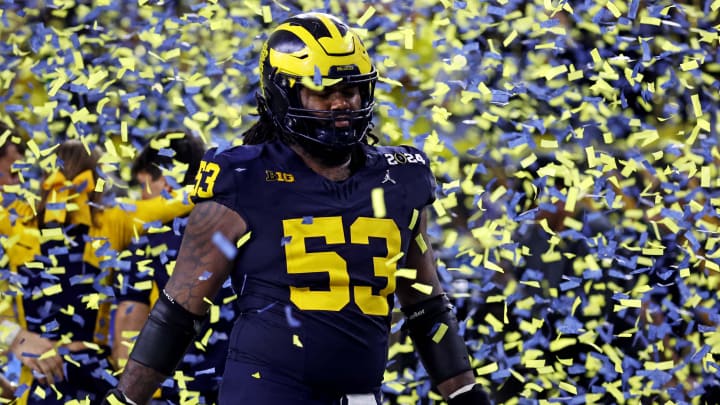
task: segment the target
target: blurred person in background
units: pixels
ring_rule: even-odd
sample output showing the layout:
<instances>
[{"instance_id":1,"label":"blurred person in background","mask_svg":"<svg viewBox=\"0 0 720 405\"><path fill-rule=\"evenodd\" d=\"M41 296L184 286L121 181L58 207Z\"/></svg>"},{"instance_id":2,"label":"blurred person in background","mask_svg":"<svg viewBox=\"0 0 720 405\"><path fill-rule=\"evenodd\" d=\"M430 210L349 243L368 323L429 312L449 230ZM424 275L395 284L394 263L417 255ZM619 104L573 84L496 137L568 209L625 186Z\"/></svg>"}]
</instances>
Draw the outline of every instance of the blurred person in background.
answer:
<instances>
[{"instance_id":1,"label":"blurred person in background","mask_svg":"<svg viewBox=\"0 0 720 405\"><path fill-rule=\"evenodd\" d=\"M117 308L114 321L113 358L120 368L124 367L134 337L147 320L151 307L157 299L159 291L163 290L173 270L188 216L181 216L161 225L159 229L151 231L129 247L131 267L117 273ZM217 404L217 395L227 353L228 337L234 316L230 302L235 294L227 281L214 301L217 311L208 324L204 327L176 370L176 378L162 385L161 391L153 398L162 403L185 403L195 396L200 404ZM134 161L131 172L133 177L142 189L142 199L149 199L193 184L205 151L203 141L192 134L180 131L168 131L153 137Z\"/></svg>"},{"instance_id":2,"label":"blurred person in background","mask_svg":"<svg viewBox=\"0 0 720 405\"><path fill-rule=\"evenodd\" d=\"M101 151L76 140L62 142L54 151L54 158L47 162L38 207L23 210L21 215L7 215L0 220L0 233L14 241L6 246L11 271L9 289L16 299L17 319L4 319L5 326L12 331L13 336L6 349L22 362L23 368L15 395L32 404L62 404L74 399L97 403L112 381L108 342L109 310L113 293L108 280L114 267L124 265L117 255L130 241L134 233L143 233L142 224L155 220L166 221L190 211L191 205L178 196L172 199L156 198L131 205L102 206L99 162Z\"/></svg>"},{"instance_id":3,"label":"blurred person in background","mask_svg":"<svg viewBox=\"0 0 720 405\"><path fill-rule=\"evenodd\" d=\"M16 161L22 160L24 153L24 148L17 133L5 124L0 123L0 186L4 190L4 186L15 185L19 183L18 173L11 168ZM15 322L16 316L11 297L7 296L3 296L0 305L0 312L2 319L0 322L0 351L6 351L17 332L16 328L17 322ZM0 374L0 397L7 398L11 398L16 387L12 381L4 376ZM0 278L0 287L3 291L7 291L7 277L3 274ZM0 195L0 202L4 205L11 205L12 201L5 201L2 195ZM4 254L4 248L0 248L0 252ZM3 261L2 268L8 264ZM4 268L3 273L8 271Z\"/></svg>"}]
</instances>

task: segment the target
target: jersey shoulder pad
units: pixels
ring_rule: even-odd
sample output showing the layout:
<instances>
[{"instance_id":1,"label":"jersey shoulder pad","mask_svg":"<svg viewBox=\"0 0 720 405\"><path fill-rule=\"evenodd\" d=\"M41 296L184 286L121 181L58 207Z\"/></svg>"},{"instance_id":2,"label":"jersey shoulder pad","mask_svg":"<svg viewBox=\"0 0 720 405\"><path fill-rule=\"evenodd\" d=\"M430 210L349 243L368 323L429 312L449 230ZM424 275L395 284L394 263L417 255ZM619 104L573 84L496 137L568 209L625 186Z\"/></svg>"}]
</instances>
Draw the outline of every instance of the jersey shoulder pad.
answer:
<instances>
[{"instance_id":1,"label":"jersey shoulder pad","mask_svg":"<svg viewBox=\"0 0 720 405\"><path fill-rule=\"evenodd\" d=\"M214 200L228 205L232 205L239 189L237 184L238 174L246 170L249 163L257 159L262 154L262 145L242 145L220 151L216 148L209 149L204 155L195 179L195 185L191 194L192 201L196 203L207 200Z\"/></svg>"},{"instance_id":2,"label":"jersey shoulder pad","mask_svg":"<svg viewBox=\"0 0 720 405\"><path fill-rule=\"evenodd\" d=\"M221 150L216 147L210 148L205 154L203 160L209 161L213 161L221 163L234 163L250 161L260 156L264 145L241 145Z\"/></svg>"},{"instance_id":3,"label":"jersey shoulder pad","mask_svg":"<svg viewBox=\"0 0 720 405\"><path fill-rule=\"evenodd\" d=\"M401 178L411 189L415 190L414 197L419 208L432 203L435 199L435 195L436 183L434 175L430 167L430 160L424 152L412 146L404 145L397 146L380 146L376 149L380 156L381 163L390 175L390 171Z\"/></svg>"}]
</instances>

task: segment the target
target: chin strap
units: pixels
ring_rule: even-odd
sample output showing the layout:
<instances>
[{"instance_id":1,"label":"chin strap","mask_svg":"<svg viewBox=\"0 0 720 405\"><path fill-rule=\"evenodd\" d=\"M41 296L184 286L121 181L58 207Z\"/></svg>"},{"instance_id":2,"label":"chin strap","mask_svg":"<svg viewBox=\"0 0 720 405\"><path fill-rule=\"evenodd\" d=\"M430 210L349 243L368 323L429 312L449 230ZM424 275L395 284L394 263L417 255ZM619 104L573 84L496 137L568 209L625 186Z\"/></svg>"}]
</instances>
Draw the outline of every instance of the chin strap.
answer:
<instances>
[{"instance_id":1,"label":"chin strap","mask_svg":"<svg viewBox=\"0 0 720 405\"><path fill-rule=\"evenodd\" d=\"M330 167L335 167L340 166L348 162L351 158L352 152L356 145L340 149L330 148L308 138L300 136L293 136L293 140L309 154L325 166Z\"/></svg>"}]
</instances>

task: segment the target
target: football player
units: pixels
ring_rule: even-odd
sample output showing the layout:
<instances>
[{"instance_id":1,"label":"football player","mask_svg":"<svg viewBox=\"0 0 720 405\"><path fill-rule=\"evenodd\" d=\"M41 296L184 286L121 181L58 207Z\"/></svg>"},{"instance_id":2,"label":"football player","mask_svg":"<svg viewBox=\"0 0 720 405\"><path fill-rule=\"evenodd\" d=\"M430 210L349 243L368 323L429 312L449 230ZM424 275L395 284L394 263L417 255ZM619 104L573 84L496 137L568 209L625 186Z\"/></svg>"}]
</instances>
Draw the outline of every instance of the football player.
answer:
<instances>
[{"instance_id":1,"label":"football player","mask_svg":"<svg viewBox=\"0 0 720 405\"><path fill-rule=\"evenodd\" d=\"M222 151L211 149L202 161L194 192L195 206L188 223L174 272L139 335L117 388L108 393L108 403L146 403L159 383L171 374L205 318L209 303L229 273L238 296L239 315L230 337L228 357L220 391L220 403L323 405L328 404L379 404L381 383L386 364L391 313L396 293L406 318L405 323L423 363L438 391L452 404L489 404L485 393L476 383L454 312L439 283L426 230L426 207L434 201L435 182L424 153L410 146L385 147L372 145L378 140L371 132L377 73L360 38L346 24L327 14L307 13L285 20L269 35L260 55L261 90L258 96L260 120L244 134L244 145Z\"/></svg>"}]
</instances>

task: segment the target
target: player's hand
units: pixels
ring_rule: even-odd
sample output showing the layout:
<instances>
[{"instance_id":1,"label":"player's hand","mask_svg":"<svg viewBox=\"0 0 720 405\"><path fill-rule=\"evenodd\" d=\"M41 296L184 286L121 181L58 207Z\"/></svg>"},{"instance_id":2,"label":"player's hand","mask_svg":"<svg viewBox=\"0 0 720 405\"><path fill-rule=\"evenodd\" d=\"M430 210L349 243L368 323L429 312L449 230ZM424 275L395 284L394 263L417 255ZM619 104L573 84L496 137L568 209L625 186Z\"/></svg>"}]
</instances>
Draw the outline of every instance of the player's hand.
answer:
<instances>
[{"instance_id":1,"label":"player's hand","mask_svg":"<svg viewBox=\"0 0 720 405\"><path fill-rule=\"evenodd\" d=\"M7 399L14 399L14 393L17 387L16 387L8 380L4 376L0 375L0 398Z\"/></svg>"},{"instance_id":2,"label":"player's hand","mask_svg":"<svg viewBox=\"0 0 720 405\"><path fill-rule=\"evenodd\" d=\"M32 370L34 375L41 384L53 384L64 380L63 365L63 360L56 351L54 341L47 339L36 333L22 329L10 347L10 350L24 365Z\"/></svg>"},{"instance_id":3,"label":"player's hand","mask_svg":"<svg viewBox=\"0 0 720 405\"><path fill-rule=\"evenodd\" d=\"M448 400L448 405L491 405L488 397L484 391L480 386L476 384L471 390L458 395L453 398Z\"/></svg>"}]
</instances>

